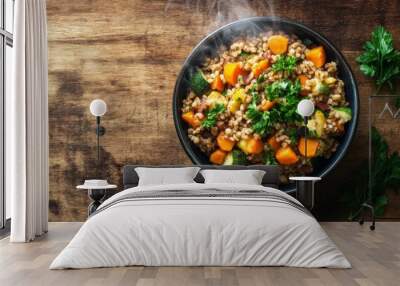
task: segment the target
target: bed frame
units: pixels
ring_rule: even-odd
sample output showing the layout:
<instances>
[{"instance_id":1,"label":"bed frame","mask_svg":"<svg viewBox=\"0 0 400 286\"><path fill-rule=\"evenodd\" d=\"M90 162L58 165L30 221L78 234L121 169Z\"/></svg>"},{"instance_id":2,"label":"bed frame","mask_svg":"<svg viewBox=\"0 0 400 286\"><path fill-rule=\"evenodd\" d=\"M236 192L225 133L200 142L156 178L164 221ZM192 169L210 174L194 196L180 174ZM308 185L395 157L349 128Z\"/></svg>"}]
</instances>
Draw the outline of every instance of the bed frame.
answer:
<instances>
[{"instance_id":1,"label":"bed frame","mask_svg":"<svg viewBox=\"0 0 400 286\"><path fill-rule=\"evenodd\" d=\"M269 165L262 165L240 166L227 166L205 165L195 165L203 169L208 169L231 170L260 170L267 171L263 178L262 183L263 186L279 188L279 178L281 170L279 166ZM186 165L160 165L156 166L152 165L125 165L123 168L123 181L124 189L130 188L134 187L138 185L139 178L135 170L136 167L161 168L170 168L189 167ZM199 183L203 183L204 179L200 173L195 177L195 181Z\"/></svg>"}]
</instances>

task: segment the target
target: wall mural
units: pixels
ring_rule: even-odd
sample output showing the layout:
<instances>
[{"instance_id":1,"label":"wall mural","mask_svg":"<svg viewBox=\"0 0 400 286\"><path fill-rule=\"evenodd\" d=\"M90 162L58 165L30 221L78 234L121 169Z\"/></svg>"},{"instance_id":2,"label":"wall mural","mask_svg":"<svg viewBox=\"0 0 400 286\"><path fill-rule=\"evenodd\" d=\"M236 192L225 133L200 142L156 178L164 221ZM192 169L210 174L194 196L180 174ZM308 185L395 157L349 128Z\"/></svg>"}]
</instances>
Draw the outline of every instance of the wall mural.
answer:
<instances>
[{"instance_id":1,"label":"wall mural","mask_svg":"<svg viewBox=\"0 0 400 286\"><path fill-rule=\"evenodd\" d=\"M121 186L121 167L126 164L192 164L181 145L174 127L172 107L172 98L175 82L183 62L197 43L213 29L239 18L260 15L276 15L289 18L308 25L327 36L344 55L352 67L359 85L361 105L359 127L347 154L335 170L317 185L317 215L325 219L348 216L340 200L344 191L341 185L349 175L349 171L359 167L360 162L368 156L367 96L371 93L372 83L359 72L354 58L360 53L362 44L369 35L375 24L384 18L386 26L395 34L400 32L395 16L384 11L396 11L395 3L388 3L386 10L378 9L379 2L354 3L344 10L331 1L313 2L313 9L307 9L308 1L240 1L240 5L233 1L169 1L121 0L109 1L103 0L85 1L48 0L49 78L50 158L50 221L86 220L88 200L87 194L74 188L86 178L94 177L96 172L96 148L95 119L90 113L89 104L95 97L107 101L108 111L101 121L107 132L101 139L101 176ZM328 13L328 9L340 9L343 21L338 22L334 14ZM394 217L398 214L394 208L384 213L385 217ZM353 17L354 10L360 11L359 17ZM327 17L321 19L322 13Z\"/></svg>"},{"instance_id":2,"label":"wall mural","mask_svg":"<svg viewBox=\"0 0 400 286\"><path fill-rule=\"evenodd\" d=\"M358 115L358 94L351 71L338 51L316 33L308 31L295 22L264 17L234 22L210 35L191 53L178 79L174 95L175 123L180 130L179 135L189 156L196 162L202 164L248 165L261 164L278 164L282 167L281 181L283 190L295 189L289 186L289 177L303 175L323 176L340 161L354 133ZM297 111L299 103L306 98L312 98L311 104L313 111L308 115L306 128L302 117ZM225 45L231 48L219 52Z\"/></svg>"}]
</instances>

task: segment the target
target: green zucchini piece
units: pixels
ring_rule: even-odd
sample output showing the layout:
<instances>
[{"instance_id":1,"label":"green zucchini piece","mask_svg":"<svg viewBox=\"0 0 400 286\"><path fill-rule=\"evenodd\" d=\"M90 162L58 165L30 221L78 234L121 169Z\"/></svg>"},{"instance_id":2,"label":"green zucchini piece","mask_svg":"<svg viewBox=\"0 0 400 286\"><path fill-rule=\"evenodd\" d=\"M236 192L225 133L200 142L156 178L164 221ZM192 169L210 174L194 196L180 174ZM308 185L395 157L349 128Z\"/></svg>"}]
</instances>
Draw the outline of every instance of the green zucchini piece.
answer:
<instances>
[{"instance_id":1,"label":"green zucchini piece","mask_svg":"<svg viewBox=\"0 0 400 286\"><path fill-rule=\"evenodd\" d=\"M201 70L197 70L196 73L194 73L190 80L190 86L192 90L195 94L200 96L201 95L205 94L210 88L210 86L208 82L205 78L203 73Z\"/></svg>"}]
</instances>

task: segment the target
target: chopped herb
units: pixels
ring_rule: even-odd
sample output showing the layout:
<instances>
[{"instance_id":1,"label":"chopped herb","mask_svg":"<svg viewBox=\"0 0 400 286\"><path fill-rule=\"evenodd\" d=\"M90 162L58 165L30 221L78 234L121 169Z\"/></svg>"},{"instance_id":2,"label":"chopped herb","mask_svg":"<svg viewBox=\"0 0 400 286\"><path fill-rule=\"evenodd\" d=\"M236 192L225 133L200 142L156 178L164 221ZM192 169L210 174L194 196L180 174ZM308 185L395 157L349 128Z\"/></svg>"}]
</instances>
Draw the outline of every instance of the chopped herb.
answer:
<instances>
[{"instance_id":1,"label":"chopped herb","mask_svg":"<svg viewBox=\"0 0 400 286\"><path fill-rule=\"evenodd\" d=\"M264 92L267 97L267 99L272 100L274 100L281 97L292 96L297 96L301 90L301 86L298 80L296 80L293 84L293 82L287 79L282 79L284 80L277 81L271 84L272 85L267 85Z\"/></svg>"},{"instance_id":2,"label":"chopped herb","mask_svg":"<svg viewBox=\"0 0 400 286\"><path fill-rule=\"evenodd\" d=\"M227 90L225 89L222 93L223 96L227 96Z\"/></svg>"},{"instance_id":3,"label":"chopped herb","mask_svg":"<svg viewBox=\"0 0 400 286\"><path fill-rule=\"evenodd\" d=\"M263 75L261 75L257 78L256 83L258 84L262 83L265 79L265 75L261 74Z\"/></svg>"},{"instance_id":4,"label":"chopped herb","mask_svg":"<svg viewBox=\"0 0 400 286\"><path fill-rule=\"evenodd\" d=\"M295 71L297 61L296 57L292 56L286 56L280 55L282 56L279 56L275 63L272 65L272 69L274 72L278 72L280 71L285 72L285 71L289 73L290 74Z\"/></svg>"},{"instance_id":5,"label":"chopped herb","mask_svg":"<svg viewBox=\"0 0 400 286\"><path fill-rule=\"evenodd\" d=\"M251 54L252 53L248 52L242 50L239 55L239 56L243 57L247 57L251 55Z\"/></svg>"},{"instance_id":6,"label":"chopped herb","mask_svg":"<svg viewBox=\"0 0 400 286\"><path fill-rule=\"evenodd\" d=\"M297 129L295 128L290 128L288 132L288 135L292 145L297 144L298 138Z\"/></svg>"},{"instance_id":7,"label":"chopped herb","mask_svg":"<svg viewBox=\"0 0 400 286\"><path fill-rule=\"evenodd\" d=\"M358 56L356 60L360 65L360 69L366 76L375 78L379 90L385 83L393 90L393 82L400 77L400 51L394 49L393 43L392 34L386 30L381 26L377 26L371 34L371 40L366 42L363 47L364 51L361 55Z\"/></svg>"},{"instance_id":8,"label":"chopped herb","mask_svg":"<svg viewBox=\"0 0 400 286\"><path fill-rule=\"evenodd\" d=\"M266 151L264 152L263 161L265 165L277 165L277 162L272 151Z\"/></svg>"},{"instance_id":9,"label":"chopped herb","mask_svg":"<svg viewBox=\"0 0 400 286\"><path fill-rule=\"evenodd\" d=\"M225 106L222 104L216 104L215 107L206 112L206 118L203 122L202 120L202 126L206 128L210 128L214 127L217 121L217 118L219 114L225 111Z\"/></svg>"},{"instance_id":10,"label":"chopped herb","mask_svg":"<svg viewBox=\"0 0 400 286\"><path fill-rule=\"evenodd\" d=\"M272 127L275 122L277 122L278 117L279 115L277 111L275 110L267 111L263 112L258 109L256 101L253 96L253 101L248 107L248 109L246 113L246 117L251 120L251 129L256 133L262 136L266 134Z\"/></svg>"}]
</instances>

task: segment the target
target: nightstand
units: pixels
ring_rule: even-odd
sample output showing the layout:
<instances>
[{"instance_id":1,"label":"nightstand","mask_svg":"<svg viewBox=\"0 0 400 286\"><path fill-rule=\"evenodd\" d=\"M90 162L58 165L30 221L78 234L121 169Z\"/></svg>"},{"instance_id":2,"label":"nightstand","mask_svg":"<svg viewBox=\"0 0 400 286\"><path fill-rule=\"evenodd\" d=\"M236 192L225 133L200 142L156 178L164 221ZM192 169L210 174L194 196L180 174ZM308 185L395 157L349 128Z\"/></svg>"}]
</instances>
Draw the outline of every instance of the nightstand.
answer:
<instances>
[{"instance_id":1,"label":"nightstand","mask_svg":"<svg viewBox=\"0 0 400 286\"><path fill-rule=\"evenodd\" d=\"M306 208L310 210L313 209L314 205L315 198L314 197L314 186L315 182L319 181L322 179L319 177L312 177L305 176L301 177L289 177L289 179L296 182L296 199L298 199Z\"/></svg>"},{"instance_id":2,"label":"nightstand","mask_svg":"<svg viewBox=\"0 0 400 286\"><path fill-rule=\"evenodd\" d=\"M78 189L84 189L88 191L88 196L90 197L92 201L88 207L88 216L95 212L100 205L107 194L107 190L117 189L117 185L107 184L109 183L105 180L85 180L84 184L76 187Z\"/></svg>"}]
</instances>

